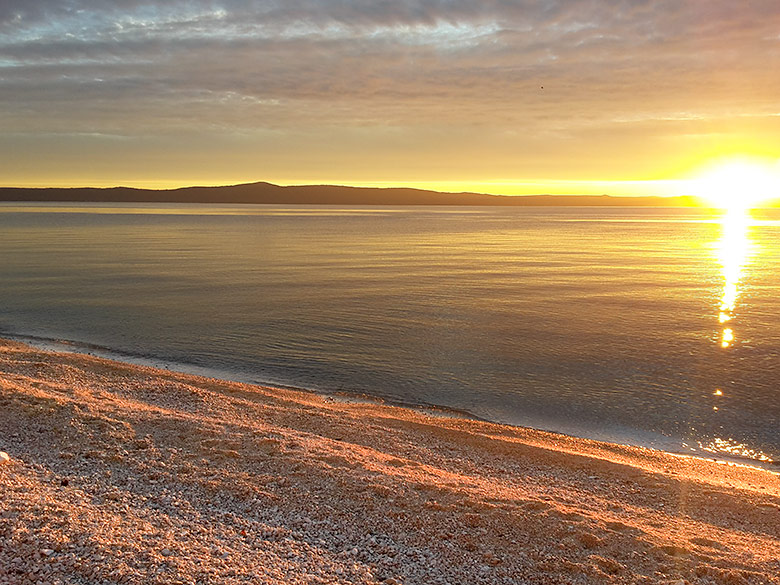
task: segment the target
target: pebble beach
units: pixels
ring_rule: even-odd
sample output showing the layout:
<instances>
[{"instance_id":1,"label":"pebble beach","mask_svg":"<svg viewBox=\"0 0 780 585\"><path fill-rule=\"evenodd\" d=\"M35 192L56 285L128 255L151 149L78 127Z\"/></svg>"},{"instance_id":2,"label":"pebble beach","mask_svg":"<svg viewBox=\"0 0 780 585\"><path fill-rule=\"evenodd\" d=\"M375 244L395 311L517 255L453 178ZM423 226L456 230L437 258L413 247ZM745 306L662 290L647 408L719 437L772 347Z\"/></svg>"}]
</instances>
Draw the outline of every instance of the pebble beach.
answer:
<instances>
[{"instance_id":1,"label":"pebble beach","mask_svg":"<svg viewBox=\"0 0 780 585\"><path fill-rule=\"evenodd\" d=\"M0 551L0 584L387 584L571 584L610 583L758 585L780 583L780 478L769 470L483 422L431 410L402 408L375 401L229 382L77 354L47 351L0 339Z\"/></svg>"}]
</instances>

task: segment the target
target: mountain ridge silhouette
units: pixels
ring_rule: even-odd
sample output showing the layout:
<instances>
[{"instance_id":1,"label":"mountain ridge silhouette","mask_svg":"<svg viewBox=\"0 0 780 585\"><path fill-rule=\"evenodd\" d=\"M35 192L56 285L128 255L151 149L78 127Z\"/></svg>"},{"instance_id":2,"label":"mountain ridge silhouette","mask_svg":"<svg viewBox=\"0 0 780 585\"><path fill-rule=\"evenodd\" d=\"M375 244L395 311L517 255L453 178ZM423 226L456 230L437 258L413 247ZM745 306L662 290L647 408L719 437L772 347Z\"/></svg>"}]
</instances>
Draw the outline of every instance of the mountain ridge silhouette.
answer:
<instances>
[{"instance_id":1,"label":"mountain ridge silhouette","mask_svg":"<svg viewBox=\"0 0 780 585\"><path fill-rule=\"evenodd\" d=\"M48 188L0 187L0 201L41 202L114 202L247 204L311 204L364 205L438 205L531 206L661 206L684 207L700 205L699 199L691 196L664 197L656 196L633 197L602 195L553 195L547 194L514 196L464 192L447 192L401 187L358 187L322 184L283 186L262 181L224 186L192 186L159 190L117 186L104 188L94 187Z\"/></svg>"}]
</instances>

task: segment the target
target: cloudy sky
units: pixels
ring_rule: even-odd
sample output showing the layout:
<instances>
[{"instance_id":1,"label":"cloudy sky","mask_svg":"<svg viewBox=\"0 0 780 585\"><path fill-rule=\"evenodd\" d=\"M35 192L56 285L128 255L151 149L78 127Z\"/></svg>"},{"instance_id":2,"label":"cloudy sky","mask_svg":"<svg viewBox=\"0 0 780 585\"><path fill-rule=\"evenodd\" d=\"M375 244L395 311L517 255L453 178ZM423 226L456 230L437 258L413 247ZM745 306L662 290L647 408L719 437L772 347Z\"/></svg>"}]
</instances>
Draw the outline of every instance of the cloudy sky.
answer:
<instances>
[{"instance_id":1,"label":"cloudy sky","mask_svg":"<svg viewBox=\"0 0 780 585\"><path fill-rule=\"evenodd\" d=\"M659 192L709 158L741 153L780 158L780 3L775 0L542 1L520 0L262 0L0 0L0 166L3 185L129 185L163 187L191 184L225 184L263 180L281 183L393 184L493 192Z\"/></svg>"}]
</instances>

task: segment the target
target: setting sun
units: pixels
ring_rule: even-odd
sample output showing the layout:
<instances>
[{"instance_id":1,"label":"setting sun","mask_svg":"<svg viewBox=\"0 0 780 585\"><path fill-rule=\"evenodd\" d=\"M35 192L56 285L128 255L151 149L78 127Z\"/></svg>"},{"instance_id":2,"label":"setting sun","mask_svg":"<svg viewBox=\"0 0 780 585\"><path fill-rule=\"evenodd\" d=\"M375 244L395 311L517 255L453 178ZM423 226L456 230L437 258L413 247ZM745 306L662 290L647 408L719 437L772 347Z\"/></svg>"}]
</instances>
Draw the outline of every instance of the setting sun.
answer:
<instances>
[{"instance_id":1,"label":"setting sun","mask_svg":"<svg viewBox=\"0 0 780 585\"><path fill-rule=\"evenodd\" d=\"M694 194L717 207L727 209L748 209L766 200L780 196L780 168L777 163L772 163L759 159L746 159L731 159L711 164L692 179Z\"/></svg>"}]
</instances>

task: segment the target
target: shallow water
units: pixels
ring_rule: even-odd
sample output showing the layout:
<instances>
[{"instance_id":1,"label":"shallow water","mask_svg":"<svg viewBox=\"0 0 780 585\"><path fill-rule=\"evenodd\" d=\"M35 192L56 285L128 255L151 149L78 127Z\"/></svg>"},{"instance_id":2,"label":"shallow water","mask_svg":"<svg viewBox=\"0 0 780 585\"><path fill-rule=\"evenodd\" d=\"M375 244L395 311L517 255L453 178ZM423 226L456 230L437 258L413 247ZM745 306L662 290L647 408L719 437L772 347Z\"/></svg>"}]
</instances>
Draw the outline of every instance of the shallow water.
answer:
<instances>
[{"instance_id":1,"label":"shallow water","mask_svg":"<svg viewBox=\"0 0 780 585\"><path fill-rule=\"evenodd\" d=\"M698 210L672 209L400 207L370 208L251 206L0 204L1 302L0 327L4 333L70 340L181 367L202 367L239 379L326 390L366 393L405 403L443 405L501 422L539 427L607 440L638 443L674 450L706 450L758 458L780 458L780 289L780 213L766 211L747 222Z\"/></svg>"}]
</instances>

